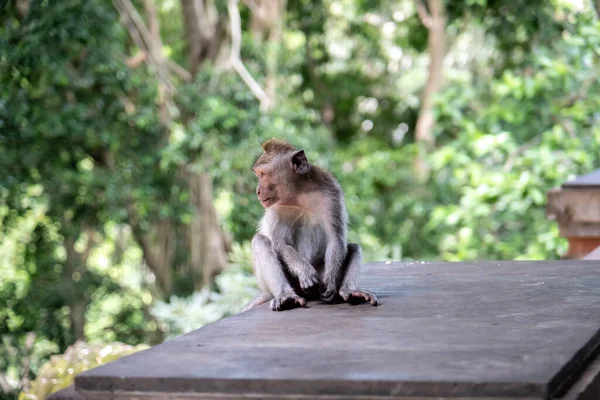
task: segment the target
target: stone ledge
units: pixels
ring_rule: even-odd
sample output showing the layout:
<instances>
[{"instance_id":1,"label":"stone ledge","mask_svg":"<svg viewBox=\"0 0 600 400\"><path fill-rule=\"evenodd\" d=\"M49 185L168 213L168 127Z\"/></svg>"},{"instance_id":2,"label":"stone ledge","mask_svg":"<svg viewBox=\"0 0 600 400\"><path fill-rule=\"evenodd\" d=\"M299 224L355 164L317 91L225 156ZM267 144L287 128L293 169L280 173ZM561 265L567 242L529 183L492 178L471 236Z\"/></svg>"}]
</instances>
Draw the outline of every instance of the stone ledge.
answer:
<instances>
[{"instance_id":1,"label":"stone ledge","mask_svg":"<svg viewBox=\"0 0 600 400\"><path fill-rule=\"evenodd\" d=\"M542 262L410 263L373 264L366 266L362 286L379 294L380 306L308 303L309 308L277 313L263 307L222 320L160 345L83 373L76 378L77 393L88 399L212 398L217 399L305 399L309 398L336 399L475 399L479 400L567 398L586 377L589 381L581 393L594 393L598 385L598 375L590 373L600 344L600 261L570 261ZM578 396L571 399L592 399Z\"/></svg>"}]
</instances>

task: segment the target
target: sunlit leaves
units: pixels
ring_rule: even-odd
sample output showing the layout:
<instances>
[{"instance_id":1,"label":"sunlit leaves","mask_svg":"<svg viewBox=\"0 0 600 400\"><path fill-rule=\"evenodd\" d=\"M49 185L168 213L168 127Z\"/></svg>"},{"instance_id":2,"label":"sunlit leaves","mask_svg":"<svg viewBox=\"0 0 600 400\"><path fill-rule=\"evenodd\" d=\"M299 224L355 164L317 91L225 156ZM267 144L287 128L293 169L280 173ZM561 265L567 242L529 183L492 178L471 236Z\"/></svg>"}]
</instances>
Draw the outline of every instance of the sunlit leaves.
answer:
<instances>
[{"instance_id":1,"label":"sunlit leaves","mask_svg":"<svg viewBox=\"0 0 600 400\"><path fill-rule=\"evenodd\" d=\"M427 226L432 233L452 230L442 234L439 246L443 258L454 260L469 258L519 259L556 257L564 248L564 241L559 239L555 224L545 219L545 194L551 188L560 184L575 175L590 171L598 165L600 154L600 135L594 127L596 111L600 105L598 96L587 94L600 93L597 81L589 78L598 74L597 63L578 64L579 60L588 58L597 59L595 52L586 40L574 41L567 37L551 46L538 48L536 52L539 56L523 69L507 70L487 88L483 86L477 91L469 90L455 97L451 87L443 96L453 96L452 102L440 100L440 131L457 132L457 138L430 156L436 174L452 175L454 179L445 183L448 191L456 196L456 205L437 205ZM599 31L581 29L590 35L597 36ZM486 99L487 106L480 107L479 96ZM454 108L462 109L459 116ZM477 128L472 129L474 120Z\"/></svg>"}]
</instances>

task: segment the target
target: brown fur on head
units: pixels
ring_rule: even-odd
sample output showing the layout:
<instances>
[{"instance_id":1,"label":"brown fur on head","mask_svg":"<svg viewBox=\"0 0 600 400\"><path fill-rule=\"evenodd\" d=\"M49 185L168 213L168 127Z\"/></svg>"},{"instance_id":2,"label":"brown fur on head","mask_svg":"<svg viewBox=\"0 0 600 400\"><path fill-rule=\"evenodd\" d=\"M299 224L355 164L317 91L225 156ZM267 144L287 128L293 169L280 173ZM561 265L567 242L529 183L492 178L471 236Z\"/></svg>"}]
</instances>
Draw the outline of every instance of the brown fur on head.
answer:
<instances>
[{"instance_id":1,"label":"brown fur on head","mask_svg":"<svg viewBox=\"0 0 600 400\"><path fill-rule=\"evenodd\" d=\"M258 179L258 185L256 190L257 196L262 205L267 208L277 203L288 203L293 202L296 193L295 186L301 176L307 173L311 167L307 159L303 150L298 150L293 146L284 140L278 139L270 139L262 143L263 153L258 159L252 168Z\"/></svg>"},{"instance_id":2,"label":"brown fur on head","mask_svg":"<svg viewBox=\"0 0 600 400\"><path fill-rule=\"evenodd\" d=\"M260 165L269 164L277 155L282 154L296 150L297 149L286 141L282 139L271 138L262 143L263 153L258 159L255 164L253 168L254 169Z\"/></svg>"},{"instance_id":3,"label":"brown fur on head","mask_svg":"<svg viewBox=\"0 0 600 400\"><path fill-rule=\"evenodd\" d=\"M262 147L264 152L268 153L273 152L281 152L292 151L296 149L296 148L283 139L271 138L262 143Z\"/></svg>"}]
</instances>

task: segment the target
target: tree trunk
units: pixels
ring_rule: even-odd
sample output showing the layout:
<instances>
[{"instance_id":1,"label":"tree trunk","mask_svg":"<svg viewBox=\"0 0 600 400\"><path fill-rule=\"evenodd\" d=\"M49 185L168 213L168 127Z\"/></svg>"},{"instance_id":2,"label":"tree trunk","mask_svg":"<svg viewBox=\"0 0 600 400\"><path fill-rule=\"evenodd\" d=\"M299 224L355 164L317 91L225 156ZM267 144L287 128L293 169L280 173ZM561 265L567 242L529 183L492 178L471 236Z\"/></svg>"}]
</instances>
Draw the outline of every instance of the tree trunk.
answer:
<instances>
[{"instance_id":1,"label":"tree trunk","mask_svg":"<svg viewBox=\"0 0 600 400\"><path fill-rule=\"evenodd\" d=\"M129 222L136 240L142 249L143 255L147 266L153 273L156 279L156 286L158 298L168 298L172 293L172 273L174 265L175 244L175 231L170 221L164 219L151 223L152 231L148 232L143 230L135 207L131 201L127 208Z\"/></svg>"},{"instance_id":2,"label":"tree trunk","mask_svg":"<svg viewBox=\"0 0 600 400\"><path fill-rule=\"evenodd\" d=\"M75 337L77 341L81 340L85 340L84 328L85 326L85 313L87 306L85 300L78 299L69 305L70 311L69 317L70 315L71 326Z\"/></svg>"},{"instance_id":3,"label":"tree trunk","mask_svg":"<svg viewBox=\"0 0 600 400\"><path fill-rule=\"evenodd\" d=\"M260 42L268 40L271 32L282 26L282 22L283 13L286 7L287 0L258 0L256 1L247 1L245 2L249 7L251 11L250 30L254 39Z\"/></svg>"},{"instance_id":4,"label":"tree trunk","mask_svg":"<svg viewBox=\"0 0 600 400\"><path fill-rule=\"evenodd\" d=\"M280 51L284 20L284 14L286 6L286 0L270 0L272 4L270 8L271 10L270 14L274 22L268 36L266 83L266 92L270 100L270 106L275 107L277 100L277 78L279 59L278 59Z\"/></svg>"},{"instance_id":5,"label":"tree trunk","mask_svg":"<svg viewBox=\"0 0 600 400\"><path fill-rule=\"evenodd\" d=\"M86 247L82 253L77 252L75 248L75 243L79 235L74 235L70 232L63 232L63 244L66 253L65 268L66 274L65 279L72 286L68 290L70 296L68 300L69 306L69 315L72 332L76 340L85 340L84 330L85 322L85 313L88 303L88 299L86 299L84 291L80 288L78 283L87 271L87 261L95 243L93 236L93 232L89 229Z\"/></svg>"},{"instance_id":6,"label":"tree trunk","mask_svg":"<svg viewBox=\"0 0 600 400\"><path fill-rule=\"evenodd\" d=\"M305 53L306 65L308 76L313 85L316 95L321 101L321 109L320 111L321 119L326 128L334 135L333 129L332 125L336 117L335 112L334 103L331 97L331 92L323 82L321 78L317 73L317 62L313 57L310 45L310 34L308 30L303 32L306 36L305 47Z\"/></svg>"},{"instance_id":7,"label":"tree trunk","mask_svg":"<svg viewBox=\"0 0 600 400\"><path fill-rule=\"evenodd\" d=\"M435 143L433 133L433 129L435 124L434 115L434 101L435 97L442 87L443 81L443 63L446 53L446 20L443 0L428 0L428 12L421 2L417 0L417 10L422 22L428 30L429 73L426 85L422 94L421 103L421 107L416 125L415 139L420 145L420 153L417 159L417 171L422 177L427 175L428 171L424 159L425 153L432 148Z\"/></svg>"},{"instance_id":8,"label":"tree trunk","mask_svg":"<svg viewBox=\"0 0 600 400\"><path fill-rule=\"evenodd\" d=\"M210 285L216 275L225 269L227 265L226 248L226 242L219 225L217 213L213 203L213 195L212 178L206 173L190 173L186 174L190 194L190 198L197 211L193 221L189 226L188 235L188 244L190 251L190 262L194 278L194 285L196 289Z\"/></svg>"},{"instance_id":9,"label":"tree trunk","mask_svg":"<svg viewBox=\"0 0 600 400\"><path fill-rule=\"evenodd\" d=\"M186 238L179 239L175 232L180 228L176 222L164 220L152 221L150 229L143 229L133 199L127 204L130 223L135 237L142 249L146 263L156 276L157 285L163 297L170 295L174 287L173 282L177 244L186 249L186 264L189 268L184 273L191 273L195 288L210 285L214 276L224 269L227 264L226 250L229 243L219 225L216 210L213 204L213 190L211 177L205 173L191 173L188 166L182 167L180 176L190 192L190 202L197 211L193 221L189 227L184 227L187 233ZM174 73L185 81L191 80L203 63L209 61L218 66L226 48L225 44L229 36L229 26L230 16L219 14L214 0L180 0L188 56L189 72L162 55L159 21L152 0L144 0L145 11L147 22L144 22L130 0L114 0L115 5L120 13L122 21L136 45L149 54L143 60L154 68L159 88L158 108L165 131L170 133L171 123L168 104L172 101L172 90L177 90L169 74ZM232 40L232 49L237 49L234 68L238 72L243 65L239 57L239 48L241 44L241 33L238 25L235 32L240 34L237 41ZM283 5L282 0L267 0ZM281 31L275 36L280 37Z\"/></svg>"},{"instance_id":10,"label":"tree trunk","mask_svg":"<svg viewBox=\"0 0 600 400\"><path fill-rule=\"evenodd\" d=\"M417 141L422 141L428 144L433 145L435 141L432 130L434 126L434 97L440 91L443 81L443 63L446 52L446 37L445 32L446 24L443 0L429 0L429 15L423 16L422 19L429 32L428 35L429 73L426 85L422 95L421 108L416 126L416 132L415 136Z\"/></svg>"},{"instance_id":11,"label":"tree trunk","mask_svg":"<svg viewBox=\"0 0 600 400\"><path fill-rule=\"evenodd\" d=\"M204 61L216 62L221 52L222 48L228 37L227 19L219 15L213 0L180 0L183 17L185 40L188 53L188 68L192 76L194 76Z\"/></svg>"},{"instance_id":12,"label":"tree trunk","mask_svg":"<svg viewBox=\"0 0 600 400\"><path fill-rule=\"evenodd\" d=\"M195 289L212 285L214 276L221 272L227 266L226 245L223 232L218 222L217 213L213 203L213 184L212 179L206 172L196 173L187 168L183 173L190 195L190 201L196 211L194 218L187 230L187 247L189 251L189 266L193 277ZM213 0L181 0L182 9L184 16L185 39L189 53L189 66L193 76L203 63L207 61L217 65L219 56L223 53L224 45L229 35L227 17L219 15Z\"/></svg>"},{"instance_id":13,"label":"tree trunk","mask_svg":"<svg viewBox=\"0 0 600 400\"><path fill-rule=\"evenodd\" d=\"M160 298L166 298L172 294L172 270L174 262L175 244L175 229L171 221L164 219L160 219L152 221L147 221L149 228L145 229L141 226L143 225L134 201L130 194L125 197L125 207L127 212L128 222L135 240L142 250L144 260L147 266L153 274L156 280L154 287L156 296ZM112 172L116 171L117 166L113 154L109 151L104 151L102 157L102 164ZM123 108L135 107L133 100L129 99L123 99ZM117 246L118 249L124 243L120 242ZM117 250L115 254L120 253Z\"/></svg>"}]
</instances>

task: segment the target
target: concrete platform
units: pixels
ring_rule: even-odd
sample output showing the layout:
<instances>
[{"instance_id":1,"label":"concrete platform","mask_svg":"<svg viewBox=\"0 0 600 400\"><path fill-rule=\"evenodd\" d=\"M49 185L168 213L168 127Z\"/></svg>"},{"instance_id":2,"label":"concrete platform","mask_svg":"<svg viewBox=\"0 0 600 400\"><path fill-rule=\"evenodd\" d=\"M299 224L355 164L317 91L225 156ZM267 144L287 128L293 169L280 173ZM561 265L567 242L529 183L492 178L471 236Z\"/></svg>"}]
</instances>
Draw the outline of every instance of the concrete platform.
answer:
<instances>
[{"instance_id":1,"label":"concrete platform","mask_svg":"<svg viewBox=\"0 0 600 400\"><path fill-rule=\"evenodd\" d=\"M75 387L77 396L94 399L107 398L201 398L222 399L249 398L288 399L389 399L598 399L600 362L594 360L600 348L600 261L571 261L545 262L408 263L372 264L365 267L361 286L378 293L380 306L309 303L309 308L275 313L265 306L220 321L150 349L83 373L77 377Z\"/></svg>"}]
</instances>

